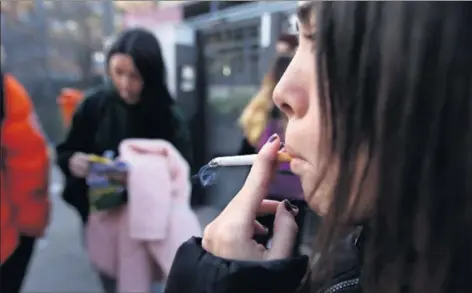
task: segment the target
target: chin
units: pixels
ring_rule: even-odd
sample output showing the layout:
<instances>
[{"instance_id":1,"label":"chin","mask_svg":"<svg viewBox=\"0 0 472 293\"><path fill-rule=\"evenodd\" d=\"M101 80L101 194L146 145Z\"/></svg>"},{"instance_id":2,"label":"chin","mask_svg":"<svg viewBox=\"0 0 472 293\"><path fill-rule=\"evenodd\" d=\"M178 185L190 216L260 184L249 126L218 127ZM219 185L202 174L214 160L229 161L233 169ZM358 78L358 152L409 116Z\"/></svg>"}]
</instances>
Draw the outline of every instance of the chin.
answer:
<instances>
[{"instance_id":1,"label":"chin","mask_svg":"<svg viewBox=\"0 0 472 293\"><path fill-rule=\"evenodd\" d=\"M322 183L319 187L315 187L313 180L309 180L309 182L305 182L304 183L302 179L302 188L304 192L304 196L305 200L310 208L318 215L322 217L328 213L329 205L330 194L329 189L325 188Z\"/></svg>"},{"instance_id":2,"label":"chin","mask_svg":"<svg viewBox=\"0 0 472 293\"><path fill-rule=\"evenodd\" d=\"M128 97L122 97L124 101L128 104L136 104L139 100L140 99Z\"/></svg>"}]
</instances>

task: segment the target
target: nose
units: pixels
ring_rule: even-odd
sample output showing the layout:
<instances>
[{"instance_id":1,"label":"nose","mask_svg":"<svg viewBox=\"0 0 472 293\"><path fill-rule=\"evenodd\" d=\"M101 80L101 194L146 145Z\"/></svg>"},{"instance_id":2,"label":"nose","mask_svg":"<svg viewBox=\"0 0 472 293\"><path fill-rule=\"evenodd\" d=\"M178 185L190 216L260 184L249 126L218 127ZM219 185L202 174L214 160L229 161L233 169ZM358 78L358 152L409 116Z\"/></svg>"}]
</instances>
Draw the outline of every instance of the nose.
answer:
<instances>
[{"instance_id":1,"label":"nose","mask_svg":"<svg viewBox=\"0 0 472 293\"><path fill-rule=\"evenodd\" d=\"M280 110L286 114L289 119L294 115L294 110L290 102L289 96L290 86L291 73L290 68L292 66L289 66L276 86L273 92L273 102Z\"/></svg>"},{"instance_id":2,"label":"nose","mask_svg":"<svg viewBox=\"0 0 472 293\"><path fill-rule=\"evenodd\" d=\"M120 81L122 90L123 90L127 91L129 89L130 85L130 79L128 77L124 76L122 76Z\"/></svg>"},{"instance_id":3,"label":"nose","mask_svg":"<svg viewBox=\"0 0 472 293\"><path fill-rule=\"evenodd\" d=\"M306 114L308 110L310 93L312 91L314 76L313 56L311 52L301 51L299 48L284 73L273 92L273 101L284 113L288 119L301 118Z\"/></svg>"}]
</instances>

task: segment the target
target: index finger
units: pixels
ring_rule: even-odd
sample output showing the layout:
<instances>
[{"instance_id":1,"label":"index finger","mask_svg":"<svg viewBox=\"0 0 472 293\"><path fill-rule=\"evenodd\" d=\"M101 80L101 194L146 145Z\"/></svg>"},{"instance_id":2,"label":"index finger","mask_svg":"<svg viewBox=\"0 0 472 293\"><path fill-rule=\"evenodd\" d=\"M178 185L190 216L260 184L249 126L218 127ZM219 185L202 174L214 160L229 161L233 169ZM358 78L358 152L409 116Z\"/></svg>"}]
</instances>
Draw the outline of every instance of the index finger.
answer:
<instances>
[{"instance_id":1,"label":"index finger","mask_svg":"<svg viewBox=\"0 0 472 293\"><path fill-rule=\"evenodd\" d=\"M278 164L276 159L278 151L280 147L280 140L278 135L273 135L265 145L260 150L242 189L235 198L235 200L239 201L241 205L240 211L241 210L255 216L263 200L267 195L269 185L272 179Z\"/></svg>"}]
</instances>

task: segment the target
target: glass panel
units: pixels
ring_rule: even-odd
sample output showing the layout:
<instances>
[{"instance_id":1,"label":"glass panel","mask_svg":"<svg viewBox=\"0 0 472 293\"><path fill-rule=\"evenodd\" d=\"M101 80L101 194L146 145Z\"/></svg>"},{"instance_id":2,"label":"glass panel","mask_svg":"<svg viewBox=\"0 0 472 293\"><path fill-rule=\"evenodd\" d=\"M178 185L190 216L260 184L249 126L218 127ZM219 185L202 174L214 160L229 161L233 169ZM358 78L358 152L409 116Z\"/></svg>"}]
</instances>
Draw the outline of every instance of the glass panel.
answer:
<instances>
[{"instance_id":1,"label":"glass panel","mask_svg":"<svg viewBox=\"0 0 472 293\"><path fill-rule=\"evenodd\" d=\"M237 86L229 84L225 85L211 84L208 89L208 95L206 113L206 130L207 156L208 160L216 156L229 155L237 155L240 147L244 138L243 133L237 122L241 113L249 101L258 90L258 85L243 85ZM216 184L207 190L206 194L208 203L219 208L223 208L232 198L237 192L241 186L249 169L248 167L229 167L219 170L218 174Z\"/></svg>"},{"instance_id":2,"label":"glass panel","mask_svg":"<svg viewBox=\"0 0 472 293\"><path fill-rule=\"evenodd\" d=\"M244 49L242 48L237 48L230 54L231 66L232 74L239 74L244 73L245 64L244 55Z\"/></svg>"},{"instance_id":3,"label":"glass panel","mask_svg":"<svg viewBox=\"0 0 472 293\"><path fill-rule=\"evenodd\" d=\"M244 136L237 123L240 115L247 104L258 90L258 85L218 85L214 84L209 86L207 104L207 126L208 154L209 158L215 155L227 155L236 154Z\"/></svg>"},{"instance_id":4,"label":"glass panel","mask_svg":"<svg viewBox=\"0 0 472 293\"><path fill-rule=\"evenodd\" d=\"M282 15L281 28L281 32L284 33L293 34L297 34L297 31L296 27L297 19L296 12L288 12L283 14Z\"/></svg>"},{"instance_id":5,"label":"glass panel","mask_svg":"<svg viewBox=\"0 0 472 293\"><path fill-rule=\"evenodd\" d=\"M250 64L250 69L249 74L250 72L250 78L253 80L258 80L259 78L259 54L259 50L255 50L250 52L250 58L249 56Z\"/></svg>"},{"instance_id":6,"label":"glass panel","mask_svg":"<svg viewBox=\"0 0 472 293\"><path fill-rule=\"evenodd\" d=\"M206 155L208 160L216 156L229 155L237 155L244 137L241 129L238 124L239 117L247 104L257 92L259 87L258 68L259 53L258 46L252 47L254 43L258 44L258 26L247 26L230 31L214 32L221 37L216 40L209 33L206 38L213 41L205 43L207 83L206 116ZM243 182L248 168L228 168L219 172L216 185L207 190L207 199L210 204L220 207L225 206L241 186ZM257 32L254 37L250 32Z\"/></svg>"}]
</instances>

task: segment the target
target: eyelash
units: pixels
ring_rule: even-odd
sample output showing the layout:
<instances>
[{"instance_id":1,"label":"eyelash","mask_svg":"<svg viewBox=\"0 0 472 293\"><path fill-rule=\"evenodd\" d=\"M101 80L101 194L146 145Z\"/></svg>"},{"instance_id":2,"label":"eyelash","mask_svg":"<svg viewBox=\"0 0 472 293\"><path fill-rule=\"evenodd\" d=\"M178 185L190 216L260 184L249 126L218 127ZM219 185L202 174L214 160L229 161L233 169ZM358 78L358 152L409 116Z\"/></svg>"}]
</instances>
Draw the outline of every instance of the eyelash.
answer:
<instances>
[{"instance_id":1,"label":"eyelash","mask_svg":"<svg viewBox=\"0 0 472 293\"><path fill-rule=\"evenodd\" d=\"M316 34L314 33L310 33L312 34L305 34L302 36L310 41L314 41L316 36ZM299 26L297 22L296 25L296 29L297 33L301 32L299 30Z\"/></svg>"}]
</instances>

